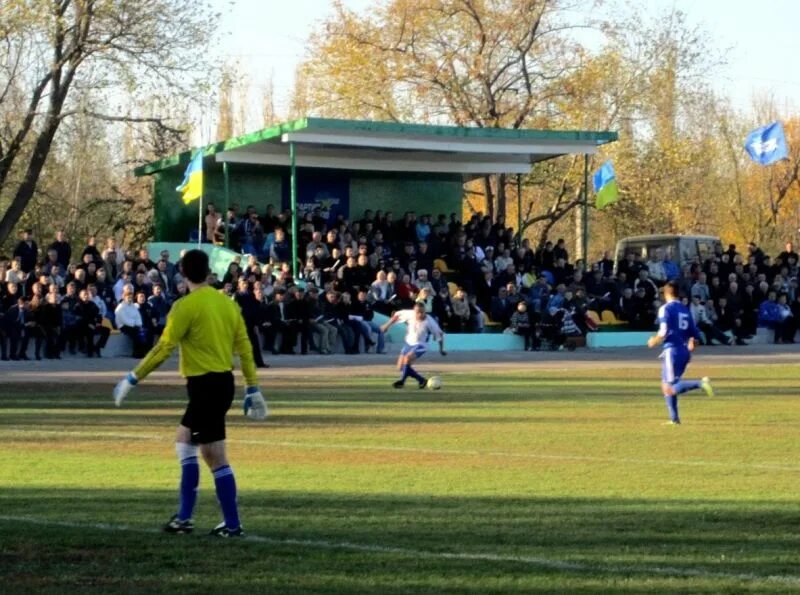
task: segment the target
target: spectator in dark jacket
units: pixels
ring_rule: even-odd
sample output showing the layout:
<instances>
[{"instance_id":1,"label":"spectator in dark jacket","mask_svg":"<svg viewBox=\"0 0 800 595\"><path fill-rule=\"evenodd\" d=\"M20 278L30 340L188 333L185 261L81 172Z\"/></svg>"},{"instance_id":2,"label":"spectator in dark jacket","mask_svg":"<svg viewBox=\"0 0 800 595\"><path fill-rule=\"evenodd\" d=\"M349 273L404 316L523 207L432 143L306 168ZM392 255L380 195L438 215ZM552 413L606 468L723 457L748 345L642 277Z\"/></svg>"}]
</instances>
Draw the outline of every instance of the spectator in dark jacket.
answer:
<instances>
[{"instance_id":1,"label":"spectator in dark jacket","mask_svg":"<svg viewBox=\"0 0 800 595\"><path fill-rule=\"evenodd\" d=\"M92 301L88 291L85 289L80 291L79 296L79 302L75 308L75 314L78 320L77 325L77 331L80 338L85 342L87 355L90 358L94 356L101 357L101 350L105 347L111 331L106 327L102 325L102 318L99 310L96 304ZM100 337L95 343L95 336Z\"/></svg>"},{"instance_id":2,"label":"spectator in dark jacket","mask_svg":"<svg viewBox=\"0 0 800 595\"><path fill-rule=\"evenodd\" d=\"M524 338L524 347L525 351L530 351L538 348L534 341L534 328L530 317L527 310L527 305L524 301L517 304L516 311L511 315L510 322L509 331Z\"/></svg>"},{"instance_id":3,"label":"spectator in dark jacket","mask_svg":"<svg viewBox=\"0 0 800 595\"><path fill-rule=\"evenodd\" d=\"M257 367L262 368L266 367L263 357L261 346L258 335L258 331L261 327L262 317L262 312L259 303L254 296L249 290L247 281L241 278L238 283L238 290L234 295L234 299L240 308L250 342L253 350L254 360Z\"/></svg>"},{"instance_id":4,"label":"spectator in dark jacket","mask_svg":"<svg viewBox=\"0 0 800 595\"><path fill-rule=\"evenodd\" d=\"M19 258L21 263L21 269L26 273L32 272L38 259L38 244L32 239L32 230L25 230L22 234L21 239L15 248L13 254L14 258Z\"/></svg>"}]
</instances>

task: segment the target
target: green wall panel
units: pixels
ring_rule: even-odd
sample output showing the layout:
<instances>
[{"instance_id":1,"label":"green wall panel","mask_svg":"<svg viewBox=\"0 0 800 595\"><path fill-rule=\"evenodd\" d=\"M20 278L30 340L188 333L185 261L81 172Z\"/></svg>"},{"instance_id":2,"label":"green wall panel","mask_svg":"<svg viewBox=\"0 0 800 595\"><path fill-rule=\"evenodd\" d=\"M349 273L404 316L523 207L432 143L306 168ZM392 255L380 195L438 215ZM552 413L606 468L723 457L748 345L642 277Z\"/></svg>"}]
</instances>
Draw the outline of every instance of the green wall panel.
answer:
<instances>
[{"instance_id":1,"label":"green wall panel","mask_svg":"<svg viewBox=\"0 0 800 595\"><path fill-rule=\"evenodd\" d=\"M184 206L179 193L174 190L182 182L183 172L175 168L154 174L155 240L160 241L187 241L191 232L197 227L197 201ZM234 164L229 164L230 194L231 204L238 203L241 212L247 205L252 204L263 214L268 204L273 204L280 210L281 198L281 179L279 171ZM221 165L207 158L204 163L204 203L213 202L220 212L224 207L224 179Z\"/></svg>"},{"instance_id":2,"label":"green wall panel","mask_svg":"<svg viewBox=\"0 0 800 595\"><path fill-rule=\"evenodd\" d=\"M416 176L401 177L397 176L386 177L366 176L359 176L351 179L350 192L350 207L351 217L360 217L365 209L392 211L397 222L405 211L415 211L418 215L427 213L435 215L442 213L448 214L454 212L461 214L463 195L463 184L459 178L420 178Z\"/></svg>"},{"instance_id":3,"label":"green wall panel","mask_svg":"<svg viewBox=\"0 0 800 595\"><path fill-rule=\"evenodd\" d=\"M350 217L360 217L365 209L393 211L397 221L407 210L415 210L418 214L461 213L464 187L459 176L408 174L378 174L336 171L337 176L350 176ZM183 170L172 168L154 174L155 241L185 242L198 225L197 202L184 205L176 188L183 180ZM237 203L242 211L250 203L262 214L270 203L281 209L282 176L289 174L287 169L262 167L229 163L230 195L231 204ZM224 208L224 179L221 165L210 159L204 161L204 203L213 202L219 211ZM321 175L332 174L326 170L319 170Z\"/></svg>"}]
</instances>

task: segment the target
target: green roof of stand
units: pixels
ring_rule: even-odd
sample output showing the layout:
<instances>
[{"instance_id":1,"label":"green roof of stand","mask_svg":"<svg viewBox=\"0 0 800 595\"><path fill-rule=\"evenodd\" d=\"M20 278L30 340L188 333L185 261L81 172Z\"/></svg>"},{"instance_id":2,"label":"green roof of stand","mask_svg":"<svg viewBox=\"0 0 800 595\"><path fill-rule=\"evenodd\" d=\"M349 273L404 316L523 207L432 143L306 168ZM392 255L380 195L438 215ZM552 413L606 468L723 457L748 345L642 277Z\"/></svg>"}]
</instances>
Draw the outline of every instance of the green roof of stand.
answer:
<instances>
[{"instance_id":1,"label":"green roof of stand","mask_svg":"<svg viewBox=\"0 0 800 595\"><path fill-rule=\"evenodd\" d=\"M309 117L288 122L203 147L204 156L216 156L221 161L283 165L282 154L288 141L307 145L308 149L299 153L308 160L298 166L380 170L389 166L395 171L445 171L451 166L453 173L473 173L484 170L488 173L521 172L535 162L565 154L594 153L600 145L616 141L619 134L609 131L566 131L465 127L317 118ZM187 151L176 155L138 167L133 171L136 176L150 175L162 170L183 166L188 163L195 151Z\"/></svg>"}]
</instances>

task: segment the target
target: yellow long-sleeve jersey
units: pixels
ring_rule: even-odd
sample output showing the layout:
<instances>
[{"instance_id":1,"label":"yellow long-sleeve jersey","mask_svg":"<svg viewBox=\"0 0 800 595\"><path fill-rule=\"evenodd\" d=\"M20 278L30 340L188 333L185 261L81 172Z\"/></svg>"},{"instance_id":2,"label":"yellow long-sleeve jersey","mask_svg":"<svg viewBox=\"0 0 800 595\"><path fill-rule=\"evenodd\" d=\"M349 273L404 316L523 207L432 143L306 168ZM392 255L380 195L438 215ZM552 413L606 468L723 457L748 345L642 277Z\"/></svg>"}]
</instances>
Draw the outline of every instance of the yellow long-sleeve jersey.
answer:
<instances>
[{"instance_id":1,"label":"yellow long-sleeve jersey","mask_svg":"<svg viewBox=\"0 0 800 595\"><path fill-rule=\"evenodd\" d=\"M238 354L247 386L256 386L258 382L252 349L239 307L235 302L210 287L206 286L196 290L175 302L167 318L166 325L159 341L133 371L139 380L143 379L170 357L176 347L180 346L180 372L184 377L197 376L212 372L223 372L233 370L233 356Z\"/></svg>"}]
</instances>

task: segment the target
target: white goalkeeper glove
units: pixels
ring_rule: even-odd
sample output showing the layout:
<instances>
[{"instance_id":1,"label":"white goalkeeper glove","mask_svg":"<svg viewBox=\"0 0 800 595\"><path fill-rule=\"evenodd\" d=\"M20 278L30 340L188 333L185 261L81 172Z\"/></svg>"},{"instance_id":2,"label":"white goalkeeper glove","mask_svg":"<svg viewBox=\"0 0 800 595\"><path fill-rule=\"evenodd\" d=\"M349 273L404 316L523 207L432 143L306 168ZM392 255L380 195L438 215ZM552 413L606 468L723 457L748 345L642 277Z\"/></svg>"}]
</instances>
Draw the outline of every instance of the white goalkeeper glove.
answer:
<instances>
[{"instance_id":1,"label":"white goalkeeper glove","mask_svg":"<svg viewBox=\"0 0 800 595\"><path fill-rule=\"evenodd\" d=\"M267 417L268 411L266 402L258 386L251 386L246 388L244 403L244 414L251 419L258 420L263 420Z\"/></svg>"},{"instance_id":2,"label":"white goalkeeper glove","mask_svg":"<svg viewBox=\"0 0 800 595\"><path fill-rule=\"evenodd\" d=\"M138 380L136 376L133 372L129 372L126 377L117 384L113 391L113 396L116 406L120 407L123 401L131 390L138 384Z\"/></svg>"}]
</instances>

